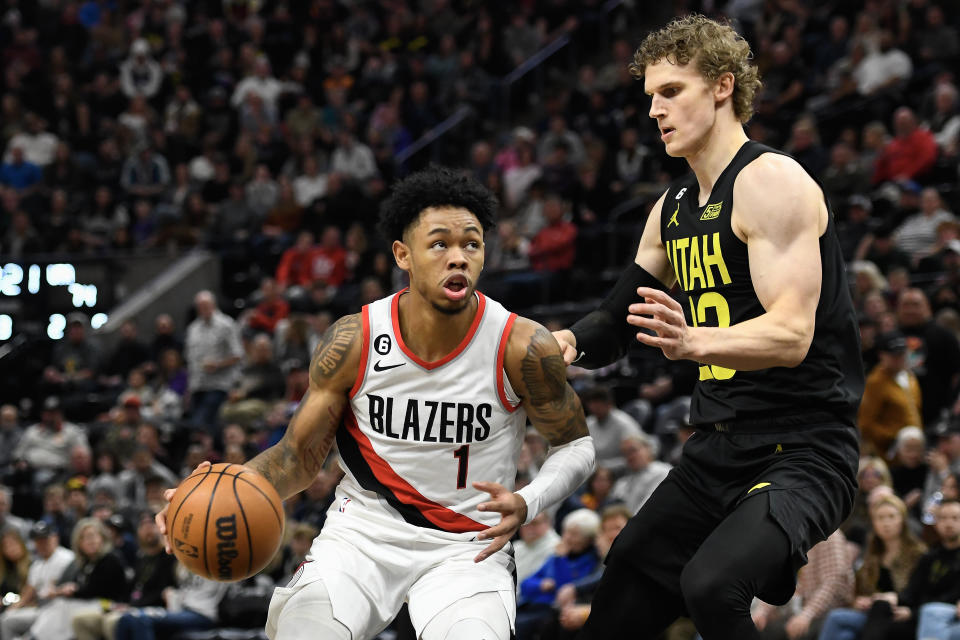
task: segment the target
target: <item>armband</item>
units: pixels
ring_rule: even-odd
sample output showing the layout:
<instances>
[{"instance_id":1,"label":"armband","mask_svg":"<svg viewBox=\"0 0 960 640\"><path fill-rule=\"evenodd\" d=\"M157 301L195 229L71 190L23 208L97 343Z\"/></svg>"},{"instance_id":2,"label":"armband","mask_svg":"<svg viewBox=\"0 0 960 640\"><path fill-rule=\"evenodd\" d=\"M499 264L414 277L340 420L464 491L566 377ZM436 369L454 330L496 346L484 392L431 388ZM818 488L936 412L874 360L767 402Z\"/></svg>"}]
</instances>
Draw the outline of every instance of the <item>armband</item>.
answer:
<instances>
[{"instance_id":1,"label":"armband","mask_svg":"<svg viewBox=\"0 0 960 640\"><path fill-rule=\"evenodd\" d=\"M570 329L576 339L577 358L573 363L586 368L597 368L611 364L625 355L628 348L634 342L638 328L626 322L629 305L638 301L637 287L646 287L668 292L668 288L655 277L634 262L621 273L617 282L598 308L577 321Z\"/></svg>"},{"instance_id":2,"label":"armband","mask_svg":"<svg viewBox=\"0 0 960 640\"><path fill-rule=\"evenodd\" d=\"M523 524L531 522L540 512L568 496L588 478L595 468L595 450L592 436L585 436L565 444L553 447L536 477L527 485L515 492L525 499L527 506L527 516Z\"/></svg>"}]
</instances>

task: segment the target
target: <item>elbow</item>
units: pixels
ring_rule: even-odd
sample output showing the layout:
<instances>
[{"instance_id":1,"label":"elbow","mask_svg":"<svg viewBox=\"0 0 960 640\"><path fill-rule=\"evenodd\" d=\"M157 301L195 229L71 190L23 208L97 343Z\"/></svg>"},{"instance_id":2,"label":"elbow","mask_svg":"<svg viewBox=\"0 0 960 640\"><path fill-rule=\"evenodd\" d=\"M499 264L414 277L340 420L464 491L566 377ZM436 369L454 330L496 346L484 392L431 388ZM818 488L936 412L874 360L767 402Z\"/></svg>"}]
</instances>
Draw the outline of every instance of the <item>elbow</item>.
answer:
<instances>
[{"instance_id":1,"label":"elbow","mask_svg":"<svg viewBox=\"0 0 960 640\"><path fill-rule=\"evenodd\" d=\"M794 368L800 365L806 358L812 343L813 333L812 328L809 334L803 333L796 336L791 342L788 348L784 350L784 358L785 362L781 365L790 368Z\"/></svg>"}]
</instances>

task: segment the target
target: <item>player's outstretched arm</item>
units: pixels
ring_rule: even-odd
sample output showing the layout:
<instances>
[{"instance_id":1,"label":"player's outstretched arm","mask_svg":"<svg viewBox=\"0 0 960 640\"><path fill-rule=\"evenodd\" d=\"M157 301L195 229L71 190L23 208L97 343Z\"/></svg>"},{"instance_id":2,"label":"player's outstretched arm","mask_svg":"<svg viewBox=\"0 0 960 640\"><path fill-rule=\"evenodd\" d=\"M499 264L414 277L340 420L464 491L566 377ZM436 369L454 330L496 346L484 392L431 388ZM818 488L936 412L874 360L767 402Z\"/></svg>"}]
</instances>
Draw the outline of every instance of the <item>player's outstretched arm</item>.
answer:
<instances>
[{"instance_id":1,"label":"player's outstretched arm","mask_svg":"<svg viewBox=\"0 0 960 640\"><path fill-rule=\"evenodd\" d=\"M260 473L274 485L282 499L286 499L309 486L321 469L333 443L349 393L358 373L362 340L362 324L359 314L354 314L340 319L324 333L313 355L310 366L310 385L292 418L281 440L245 464Z\"/></svg>"},{"instance_id":2,"label":"player's outstretched arm","mask_svg":"<svg viewBox=\"0 0 960 640\"><path fill-rule=\"evenodd\" d=\"M519 394L530 422L549 443L551 448L547 459L534 481L517 492L527 503L527 513L524 521L528 522L546 507L564 498L576 489L595 468L595 452L579 397L566 380L566 367L559 345L550 332L536 322L519 317L512 328L505 360L505 369L513 389Z\"/></svg>"},{"instance_id":3,"label":"player's outstretched arm","mask_svg":"<svg viewBox=\"0 0 960 640\"><path fill-rule=\"evenodd\" d=\"M558 331L553 334L561 347L564 360L567 364L574 362L586 368L596 368L610 364L622 357L636 338L636 329L627 322L628 308L631 303L639 302L638 287L653 287L667 292L676 280L661 239L660 225L666 194L665 192L652 208L644 227L634 262L625 269L612 289L597 309L584 316L568 329Z\"/></svg>"},{"instance_id":4,"label":"player's outstretched arm","mask_svg":"<svg viewBox=\"0 0 960 640\"><path fill-rule=\"evenodd\" d=\"M651 329L655 335L639 333L636 339L661 349L670 360L682 358L738 370L754 370L777 366L795 367L805 358L813 337L822 280L819 237L825 231L828 214L821 190L796 161L778 154L764 154L740 173L735 184L735 206L732 216L733 230L747 243L753 288L765 311L758 317L724 328L686 326L681 306L661 291L642 289L645 302L631 304L629 322L636 327Z\"/></svg>"}]
</instances>

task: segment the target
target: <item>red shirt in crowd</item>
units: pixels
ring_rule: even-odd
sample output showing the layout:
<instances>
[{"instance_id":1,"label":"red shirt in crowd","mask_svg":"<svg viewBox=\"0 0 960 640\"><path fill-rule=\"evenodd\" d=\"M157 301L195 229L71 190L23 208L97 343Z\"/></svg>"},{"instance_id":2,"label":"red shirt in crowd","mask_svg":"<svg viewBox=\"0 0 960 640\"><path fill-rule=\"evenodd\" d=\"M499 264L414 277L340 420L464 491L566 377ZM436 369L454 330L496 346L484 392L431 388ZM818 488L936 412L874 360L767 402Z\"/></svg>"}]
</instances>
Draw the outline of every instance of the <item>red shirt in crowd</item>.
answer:
<instances>
[{"instance_id":1,"label":"red shirt in crowd","mask_svg":"<svg viewBox=\"0 0 960 640\"><path fill-rule=\"evenodd\" d=\"M265 300L256 306L249 320L249 327L268 332L272 334L275 330L277 323L288 316L290 308L288 303L283 298L279 297L273 300Z\"/></svg>"},{"instance_id":2,"label":"red shirt in crowd","mask_svg":"<svg viewBox=\"0 0 960 640\"><path fill-rule=\"evenodd\" d=\"M872 181L875 184L890 180L897 180L902 178L913 179L929 170L934 164L938 155L938 148L934 137L928 130L918 128L907 136L894 138L886 145L876 161Z\"/></svg>"},{"instance_id":3,"label":"red shirt in crowd","mask_svg":"<svg viewBox=\"0 0 960 640\"><path fill-rule=\"evenodd\" d=\"M529 257L532 268L536 271L559 271L570 269L573 265L575 254L575 243L578 231L577 227L571 222L562 220L542 228L532 239L529 250Z\"/></svg>"},{"instance_id":4,"label":"red shirt in crowd","mask_svg":"<svg viewBox=\"0 0 960 640\"><path fill-rule=\"evenodd\" d=\"M313 280L313 265L319 250L316 246L305 249L301 249L295 246L285 251L277 268L276 277L277 283L283 288L290 286L309 286Z\"/></svg>"}]
</instances>

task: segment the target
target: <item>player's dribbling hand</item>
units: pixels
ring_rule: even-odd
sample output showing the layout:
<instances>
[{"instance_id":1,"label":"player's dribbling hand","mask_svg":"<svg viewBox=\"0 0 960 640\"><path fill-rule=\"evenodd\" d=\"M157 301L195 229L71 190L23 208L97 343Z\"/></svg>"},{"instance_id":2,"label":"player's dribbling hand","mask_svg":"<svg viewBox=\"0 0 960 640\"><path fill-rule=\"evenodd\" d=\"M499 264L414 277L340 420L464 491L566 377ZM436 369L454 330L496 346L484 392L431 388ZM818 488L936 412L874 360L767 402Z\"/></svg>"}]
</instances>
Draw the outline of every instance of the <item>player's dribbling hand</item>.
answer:
<instances>
[{"instance_id":1,"label":"player's dribbling hand","mask_svg":"<svg viewBox=\"0 0 960 640\"><path fill-rule=\"evenodd\" d=\"M160 534L163 536L165 552L170 555L172 551L167 533L166 522L166 515L169 508L169 504L176 492L176 488L170 488L165 490L163 496L166 503L164 507L155 517L155 521L159 529ZM210 461L204 461L198 464L190 475L211 465Z\"/></svg>"},{"instance_id":2,"label":"player's dribbling hand","mask_svg":"<svg viewBox=\"0 0 960 640\"><path fill-rule=\"evenodd\" d=\"M575 345L577 340L569 329L558 330L551 333L557 341L561 348L562 354L565 364L569 365L576 360L578 353Z\"/></svg>"},{"instance_id":3,"label":"player's dribbling hand","mask_svg":"<svg viewBox=\"0 0 960 640\"><path fill-rule=\"evenodd\" d=\"M481 562L503 548L511 539L526 519L527 513L527 504L521 496L508 490L500 484L492 482L473 482L473 488L489 493L492 499L479 505L477 510L484 511L493 511L501 513L501 520L497 525L478 533L477 540L493 539L491 543L479 554L475 557L474 562Z\"/></svg>"},{"instance_id":4,"label":"player's dribbling hand","mask_svg":"<svg viewBox=\"0 0 960 640\"><path fill-rule=\"evenodd\" d=\"M689 353L689 334L683 310L680 304L665 292L640 286L637 290L638 295L645 299L644 302L631 304L628 309L627 323L653 331L654 335L638 332L635 338L640 342L660 349L669 360L685 359Z\"/></svg>"}]
</instances>

